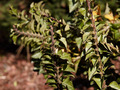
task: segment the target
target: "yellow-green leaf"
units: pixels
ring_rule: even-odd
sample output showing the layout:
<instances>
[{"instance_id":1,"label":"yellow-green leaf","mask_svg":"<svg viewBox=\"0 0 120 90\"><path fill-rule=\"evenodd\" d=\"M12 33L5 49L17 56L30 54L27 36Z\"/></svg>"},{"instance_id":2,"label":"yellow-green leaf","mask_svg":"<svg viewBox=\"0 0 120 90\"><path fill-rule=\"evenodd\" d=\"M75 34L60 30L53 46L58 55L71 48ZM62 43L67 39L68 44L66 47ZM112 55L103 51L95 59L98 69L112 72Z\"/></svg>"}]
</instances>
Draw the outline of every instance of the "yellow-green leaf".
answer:
<instances>
[{"instance_id":1,"label":"yellow-green leaf","mask_svg":"<svg viewBox=\"0 0 120 90\"><path fill-rule=\"evenodd\" d=\"M118 90L120 90L120 85L117 85L119 84L115 81L113 81L108 85L112 88Z\"/></svg>"},{"instance_id":2,"label":"yellow-green leaf","mask_svg":"<svg viewBox=\"0 0 120 90\"><path fill-rule=\"evenodd\" d=\"M67 43L66 38L62 37L61 36L60 40L65 46L67 49Z\"/></svg>"}]
</instances>

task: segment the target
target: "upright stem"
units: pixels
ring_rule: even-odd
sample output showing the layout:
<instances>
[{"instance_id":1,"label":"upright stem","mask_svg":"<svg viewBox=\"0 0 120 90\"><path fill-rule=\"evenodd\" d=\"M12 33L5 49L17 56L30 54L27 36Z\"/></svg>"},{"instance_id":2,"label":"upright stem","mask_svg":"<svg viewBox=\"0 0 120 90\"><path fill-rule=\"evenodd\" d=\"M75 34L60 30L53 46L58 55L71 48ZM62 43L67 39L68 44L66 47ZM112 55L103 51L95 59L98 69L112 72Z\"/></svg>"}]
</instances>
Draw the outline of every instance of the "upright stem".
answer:
<instances>
[{"instance_id":1,"label":"upright stem","mask_svg":"<svg viewBox=\"0 0 120 90\"><path fill-rule=\"evenodd\" d=\"M52 47L52 52L54 56L55 54L55 42L54 37L53 26L51 24L50 27L51 31L50 29L51 35L52 45L51 49Z\"/></svg>"},{"instance_id":2,"label":"upright stem","mask_svg":"<svg viewBox=\"0 0 120 90\"><path fill-rule=\"evenodd\" d=\"M88 10L91 16L90 18L92 23L93 31L95 44L96 48L97 56L99 56L99 50L98 43L98 39L97 32L95 24L95 19L93 18L93 14L91 9L90 2L91 1L87 0Z\"/></svg>"},{"instance_id":3,"label":"upright stem","mask_svg":"<svg viewBox=\"0 0 120 90\"><path fill-rule=\"evenodd\" d=\"M88 8L88 10L90 14L91 17L90 17L92 24L93 30L94 40L96 48L95 50L97 54L99 65L100 70L101 80L103 80L104 83L103 70L103 66L100 56L98 44L98 39L97 32L95 24L95 19L92 17L94 17L91 9L90 2L89 0L86 0ZM102 88L105 86L103 82L103 86L102 84L103 87Z\"/></svg>"},{"instance_id":4,"label":"upright stem","mask_svg":"<svg viewBox=\"0 0 120 90\"><path fill-rule=\"evenodd\" d=\"M57 90L63 90L62 85L60 79L60 75L59 68L61 67L57 66L57 62L55 54L55 43L54 36L53 27L54 26L50 25L51 38L52 42L51 49L52 49L53 59L55 63L54 62L55 70L56 70L55 77L54 77L57 83Z\"/></svg>"}]
</instances>

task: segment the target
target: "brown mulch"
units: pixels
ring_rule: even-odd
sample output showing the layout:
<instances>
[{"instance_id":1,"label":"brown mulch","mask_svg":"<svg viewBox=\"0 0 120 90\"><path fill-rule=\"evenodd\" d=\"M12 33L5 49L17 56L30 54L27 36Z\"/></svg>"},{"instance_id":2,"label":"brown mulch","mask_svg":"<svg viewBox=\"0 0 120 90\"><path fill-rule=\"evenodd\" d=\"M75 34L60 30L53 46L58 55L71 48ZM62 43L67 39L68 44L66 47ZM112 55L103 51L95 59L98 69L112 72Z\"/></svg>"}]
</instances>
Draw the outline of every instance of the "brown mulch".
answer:
<instances>
[{"instance_id":1,"label":"brown mulch","mask_svg":"<svg viewBox=\"0 0 120 90\"><path fill-rule=\"evenodd\" d=\"M22 58L16 59L14 54L8 53L6 55L2 56L0 56L0 90L52 90L54 89L45 84L46 80L45 80L43 75L42 74L38 75L36 71L35 73L33 70L33 64ZM116 73L118 73L120 76L120 58L119 56L118 60L114 61L112 59L112 63L115 65ZM95 88L91 87L86 88L86 86L82 86L82 89L75 89L78 90L95 90L93 89Z\"/></svg>"},{"instance_id":2,"label":"brown mulch","mask_svg":"<svg viewBox=\"0 0 120 90\"><path fill-rule=\"evenodd\" d=\"M37 72L33 72L33 65L29 62L23 59L20 59L16 60L15 55L10 53L8 53L8 54L4 56L0 56L0 90L53 90L52 88L47 85L45 85L46 80L44 78L42 74L38 75Z\"/></svg>"}]
</instances>

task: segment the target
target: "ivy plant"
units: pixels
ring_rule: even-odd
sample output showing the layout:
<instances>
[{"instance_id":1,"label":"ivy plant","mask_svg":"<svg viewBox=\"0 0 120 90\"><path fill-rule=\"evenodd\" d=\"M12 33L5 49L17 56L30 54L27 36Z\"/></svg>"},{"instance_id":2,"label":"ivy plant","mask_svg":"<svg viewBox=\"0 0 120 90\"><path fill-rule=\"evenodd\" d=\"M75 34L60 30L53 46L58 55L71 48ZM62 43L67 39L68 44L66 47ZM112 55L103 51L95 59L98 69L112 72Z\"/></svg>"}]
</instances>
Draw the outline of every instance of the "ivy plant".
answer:
<instances>
[{"instance_id":1,"label":"ivy plant","mask_svg":"<svg viewBox=\"0 0 120 90\"><path fill-rule=\"evenodd\" d=\"M111 19L107 18L99 13L98 14L99 8L98 10L99 6L97 3L93 3L95 1L93 0L68 0L69 8L69 15L72 19L68 21L66 21L63 19L58 20L57 18L52 17L51 12L50 14L49 10L44 8L44 4L42 1L38 3L32 3L30 6L29 14L27 15L25 10L21 12L18 12L15 8L11 7L10 13L17 18L19 22L16 22L11 30L11 36L15 44L17 43L18 39L20 39L22 44L27 45L25 46L30 46L32 55L32 62L34 62L34 71L38 71L39 74L43 74L47 81L46 83L51 86L58 90L74 90L74 87L72 81L79 72L80 75L80 73L84 74L91 83L90 84L96 89L104 90L107 89L111 88L119 90L120 89L119 82L116 80L120 78L118 77L114 78L116 79L108 80L108 79L115 76L113 65L111 63L111 59L113 59L118 56L120 55L119 46L118 48L117 44L113 43L112 38L114 38L118 40L117 35L114 31L115 30L120 28L118 24L114 30L114 26L120 22L119 19L115 20L115 19L111 21ZM109 12L108 7L107 5L106 8L107 12ZM95 5L91 5L91 1L93 4ZM115 37L113 37L114 35L115 34Z\"/></svg>"}]
</instances>

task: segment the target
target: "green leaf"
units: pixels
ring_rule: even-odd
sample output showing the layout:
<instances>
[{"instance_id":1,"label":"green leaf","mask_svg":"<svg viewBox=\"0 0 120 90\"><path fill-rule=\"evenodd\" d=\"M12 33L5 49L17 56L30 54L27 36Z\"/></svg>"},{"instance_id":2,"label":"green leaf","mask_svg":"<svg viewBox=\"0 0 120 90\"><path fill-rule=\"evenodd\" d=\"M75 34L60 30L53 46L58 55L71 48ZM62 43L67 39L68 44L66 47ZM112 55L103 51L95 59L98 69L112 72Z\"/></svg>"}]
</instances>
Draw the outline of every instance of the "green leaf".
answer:
<instances>
[{"instance_id":1,"label":"green leaf","mask_svg":"<svg viewBox=\"0 0 120 90\"><path fill-rule=\"evenodd\" d=\"M18 13L17 9L14 9L13 6L10 6L10 10L11 8L10 13L16 16L18 15Z\"/></svg>"},{"instance_id":2,"label":"green leaf","mask_svg":"<svg viewBox=\"0 0 120 90\"><path fill-rule=\"evenodd\" d=\"M58 55L59 55L61 59L67 59L68 61L68 63L72 64L72 60L70 54L66 52L62 52L62 50L59 50L57 54Z\"/></svg>"},{"instance_id":3,"label":"green leaf","mask_svg":"<svg viewBox=\"0 0 120 90\"><path fill-rule=\"evenodd\" d=\"M109 14L110 10L108 3L106 3L106 5L105 14Z\"/></svg>"},{"instance_id":4,"label":"green leaf","mask_svg":"<svg viewBox=\"0 0 120 90\"><path fill-rule=\"evenodd\" d=\"M86 9L84 8L80 8L79 11L84 17L86 14Z\"/></svg>"},{"instance_id":5,"label":"green leaf","mask_svg":"<svg viewBox=\"0 0 120 90\"><path fill-rule=\"evenodd\" d=\"M46 60L42 61L43 64L53 64L49 61L44 61Z\"/></svg>"},{"instance_id":6,"label":"green leaf","mask_svg":"<svg viewBox=\"0 0 120 90\"><path fill-rule=\"evenodd\" d=\"M52 58L48 55L44 55L44 57L50 60Z\"/></svg>"},{"instance_id":7,"label":"green leaf","mask_svg":"<svg viewBox=\"0 0 120 90\"><path fill-rule=\"evenodd\" d=\"M74 64L75 66L75 72L77 72L79 63L80 63L81 59L80 57Z\"/></svg>"},{"instance_id":8,"label":"green leaf","mask_svg":"<svg viewBox=\"0 0 120 90\"><path fill-rule=\"evenodd\" d=\"M97 35L99 36L105 32L106 30L103 29L103 30L98 31Z\"/></svg>"},{"instance_id":9,"label":"green leaf","mask_svg":"<svg viewBox=\"0 0 120 90\"><path fill-rule=\"evenodd\" d=\"M71 8L73 5L73 1L72 0L68 0L69 10L70 13Z\"/></svg>"},{"instance_id":10,"label":"green leaf","mask_svg":"<svg viewBox=\"0 0 120 90\"><path fill-rule=\"evenodd\" d=\"M38 24L40 21L40 15L36 15L35 13L34 17L35 15L35 19L37 22Z\"/></svg>"},{"instance_id":11,"label":"green leaf","mask_svg":"<svg viewBox=\"0 0 120 90\"><path fill-rule=\"evenodd\" d=\"M68 90L74 90L74 88L72 83L73 82L69 80L69 77L67 77L67 78L63 80L62 85L64 85L66 87L67 85Z\"/></svg>"},{"instance_id":12,"label":"green leaf","mask_svg":"<svg viewBox=\"0 0 120 90\"><path fill-rule=\"evenodd\" d=\"M40 65L39 74L42 74L46 71L44 70L42 65Z\"/></svg>"},{"instance_id":13,"label":"green leaf","mask_svg":"<svg viewBox=\"0 0 120 90\"><path fill-rule=\"evenodd\" d=\"M99 37L98 35L98 43L101 42L102 42L102 38L103 38L101 34Z\"/></svg>"},{"instance_id":14,"label":"green leaf","mask_svg":"<svg viewBox=\"0 0 120 90\"><path fill-rule=\"evenodd\" d=\"M32 47L31 52L35 51L40 50L40 46L38 47L33 48Z\"/></svg>"},{"instance_id":15,"label":"green leaf","mask_svg":"<svg viewBox=\"0 0 120 90\"><path fill-rule=\"evenodd\" d=\"M86 40L89 35L90 37L90 32L86 32L85 34L84 32L82 39L83 37L83 41L85 41Z\"/></svg>"},{"instance_id":16,"label":"green leaf","mask_svg":"<svg viewBox=\"0 0 120 90\"><path fill-rule=\"evenodd\" d=\"M47 72L48 75L54 77L55 77L55 74L52 72Z\"/></svg>"},{"instance_id":17,"label":"green leaf","mask_svg":"<svg viewBox=\"0 0 120 90\"><path fill-rule=\"evenodd\" d=\"M66 25L66 22L63 18L62 21L63 25Z\"/></svg>"},{"instance_id":18,"label":"green leaf","mask_svg":"<svg viewBox=\"0 0 120 90\"><path fill-rule=\"evenodd\" d=\"M86 30L89 26L89 24L86 24L86 26L85 24L81 30L82 31Z\"/></svg>"},{"instance_id":19,"label":"green leaf","mask_svg":"<svg viewBox=\"0 0 120 90\"><path fill-rule=\"evenodd\" d=\"M107 57L103 56L102 61L104 65L105 65L109 58L110 57Z\"/></svg>"},{"instance_id":20,"label":"green leaf","mask_svg":"<svg viewBox=\"0 0 120 90\"><path fill-rule=\"evenodd\" d=\"M117 29L115 32L114 30L114 38L119 41L120 39L120 33Z\"/></svg>"},{"instance_id":21,"label":"green leaf","mask_svg":"<svg viewBox=\"0 0 120 90\"><path fill-rule=\"evenodd\" d=\"M112 53L111 47L110 49L110 44L108 43L106 43L106 45L110 52L111 51Z\"/></svg>"},{"instance_id":22,"label":"green leaf","mask_svg":"<svg viewBox=\"0 0 120 90\"><path fill-rule=\"evenodd\" d=\"M41 33L44 34L46 33L44 33L47 27L47 25L45 21L43 21L43 23L40 29Z\"/></svg>"},{"instance_id":23,"label":"green leaf","mask_svg":"<svg viewBox=\"0 0 120 90\"><path fill-rule=\"evenodd\" d=\"M24 9L21 13L21 18L26 21L27 19L25 17L25 11Z\"/></svg>"},{"instance_id":24,"label":"green leaf","mask_svg":"<svg viewBox=\"0 0 120 90\"><path fill-rule=\"evenodd\" d=\"M96 62L96 59L94 57L91 61L93 65L94 66Z\"/></svg>"},{"instance_id":25,"label":"green leaf","mask_svg":"<svg viewBox=\"0 0 120 90\"><path fill-rule=\"evenodd\" d=\"M37 5L39 10L43 8L42 7L43 1L40 1Z\"/></svg>"},{"instance_id":26,"label":"green leaf","mask_svg":"<svg viewBox=\"0 0 120 90\"><path fill-rule=\"evenodd\" d=\"M40 23L38 23L36 29L37 32L40 32Z\"/></svg>"},{"instance_id":27,"label":"green leaf","mask_svg":"<svg viewBox=\"0 0 120 90\"><path fill-rule=\"evenodd\" d=\"M62 37L61 36L60 40L65 46L67 49L67 43L66 38Z\"/></svg>"},{"instance_id":28,"label":"green leaf","mask_svg":"<svg viewBox=\"0 0 120 90\"><path fill-rule=\"evenodd\" d=\"M40 59L42 56L43 55L42 52L36 52L38 53L34 53L32 56L32 58L36 59Z\"/></svg>"},{"instance_id":29,"label":"green leaf","mask_svg":"<svg viewBox=\"0 0 120 90\"><path fill-rule=\"evenodd\" d=\"M120 85L117 85L119 84L115 81L113 81L108 85L112 88L118 90L120 90Z\"/></svg>"},{"instance_id":30,"label":"green leaf","mask_svg":"<svg viewBox=\"0 0 120 90\"><path fill-rule=\"evenodd\" d=\"M85 48L86 53L91 46L92 46L92 42L88 42L87 44L86 42Z\"/></svg>"},{"instance_id":31,"label":"green leaf","mask_svg":"<svg viewBox=\"0 0 120 90\"><path fill-rule=\"evenodd\" d=\"M71 72L75 72L75 70L74 69L69 66L71 65L67 65L67 67L63 70L66 71Z\"/></svg>"},{"instance_id":32,"label":"green leaf","mask_svg":"<svg viewBox=\"0 0 120 90\"><path fill-rule=\"evenodd\" d=\"M60 58L62 59L66 59L70 61L68 62L71 63L71 58L70 54L69 54L65 52L63 52Z\"/></svg>"},{"instance_id":33,"label":"green leaf","mask_svg":"<svg viewBox=\"0 0 120 90\"><path fill-rule=\"evenodd\" d=\"M85 60L86 60L90 58L94 55L96 54L93 52L91 52L87 54Z\"/></svg>"},{"instance_id":34,"label":"green leaf","mask_svg":"<svg viewBox=\"0 0 120 90\"><path fill-rule=\"evenodd\" d=\"M19 36L16 35L15 34L12 38L14 42L14 44L16 44L17 38Z\"/></svg>"},{"instance_id":35,"label":"green leaf","mask_svg":"<svg viewBox=\"0 0 120 90\"><path fill-rule=\"evenodd\" d=\"M71 28L70 27L68 23L65 27L65 31L67 31Z\"/></svg>"},{"instance_id":36,"label":"green leaf","mask_svg":"<svg viewBox=\"0 0 120 90\"><path fill-rule=\"evenodd\" d=\"M56 33L59 34L62 38L61 30L57 30Z\"/></svg>"},{"instance_id":37,"label":"green leaf","mask_svg":"<svg viewBox=\"0 0 120 90\"><path fill-rule=\"evenodd\" d=\"M78 46L79 50L82 44L82 38L80 37L76 38L75 40L77 44L77 48Z\"/></svg>"},{"instance_id":38,"label":"green leaf","mask_svg":"<svg viewBox=\"0 0 120 90\"><path fill-rule=\"evenodd\" d=\"M104 24L99 24L96 28L97 32L98 31L103 28Z\"/></svg>"},{"instance_id":39,"label":"green leaf","mask_svg":"<svg viewBox=\"0 0 120 90\"><path fill-rule=\"evenodd\" d=\"M118 9L115 11L120 12L120 8L116 8Z\"/></svg>"},{"instance_id":40,"label":"green leaf","mask_svg":"<svg viewBox=\"0 0 120 90\"><path fill-rule=\"evenodd\" d=\"M55 79L51 78L48 78L47 82L45 83L56 83Z\"/></svg>"},{"instance_id":41,"label":"green leaf","mask_svg":"<svg viewBox=\"0 0 120 90\"><path fill-rule=\"evenodd\" d=\"M93 76L94 74L95 76L96 71L96 67L91 68L93 69L89 68L88 71L88 78L90 81Z\"/></svg>"},{"instance_id":42,"label":"green leaf","mask_svg":"<svg viewBox=\"0 0 120 90\"><path fill-rule=\"evenodd\" d=\"M67 71L63 72L63 75L66 77L71 77L75 78L75 74L74 76L71 72L65 72Z\"/></svg>"},{"instance_id":43,"label":"green leaf","mask_svg":"<svg viewBox=\"0 0 120 90\"><path fill-rule=\"evenodd\" d=\"M57 53L57 55L62 56L63 53L62 50L59 50Z\"/></svg>"},{"instance_id":44,"label":"green leaf","mask_svg":"<svg viewBox=\"0 0 120 90\"><path fill-rule=\"evenodd\" d=\"M96 50L92 47L90 48L86 51L86 55L87 54L91 52L94 52Z\"/></svg>"},{"instance_id":45,"label":"green leaf","mask_svg":"<svg viewBox=\"0 0 120 90\"><path fill-rule=\"evenodd\" d=\"M30 5L31 8L34 7L34 3L33 1Z\"/></svg>"},{"instance_id":46,"label":"green leaf","mask_svg":"<svg viewBox=\"0 0 120 90\"><path fill-rule=\"evenodd\" d=\"M28 25L28 27L29 29L34 31L34 25L35 21L33 20L31 20Z\"/></svg>"},{"instance_id":47,"label":"green leaf","mask_svg":"<svg viewBox=\"0 0 120 90\"><path fill-rule=\"evenodd\" d=\"M103 71L106 71L109 67L110 66L104 66Z\"/></svg>"},{"instance_id":48,"label":"green leaf","mask_svg":"<svg viewBox=\"0 0 120 90\"><path fill-rule=\"evenodd\" d=\"M83 4L84 0L80 0L81 6Z\"/></svg>"},{"instance_id":49,"label":"green leaf","mask_svg":"<svg viewBox=\"0 0 120 90\"><path fill-rule=\"evenodd\" d=\"M119 52L119 48L116 44L116 50L119 54L120 50Z\"/></svg>"},{"instance_id":50,"label":"green leaf","mask_svg":"<svg viewBox=\"0 0 120 90\"><path fill-rule=\"evenodd\" d=\"M100 89L101 89L101 80L102 79L93 77L92 79L94 80Z\"/></svg>"},{"instance_id":51,"label":"green leaf","mask_svg":"<svg viewBox=\"0 0 120 90\"><path fill-rule=\"evenodd\" d=\"M76 3L70 8L69 12L71 13L72 12L78 7L79 3L78 2Z\"/></svg>"}]
</instances>

